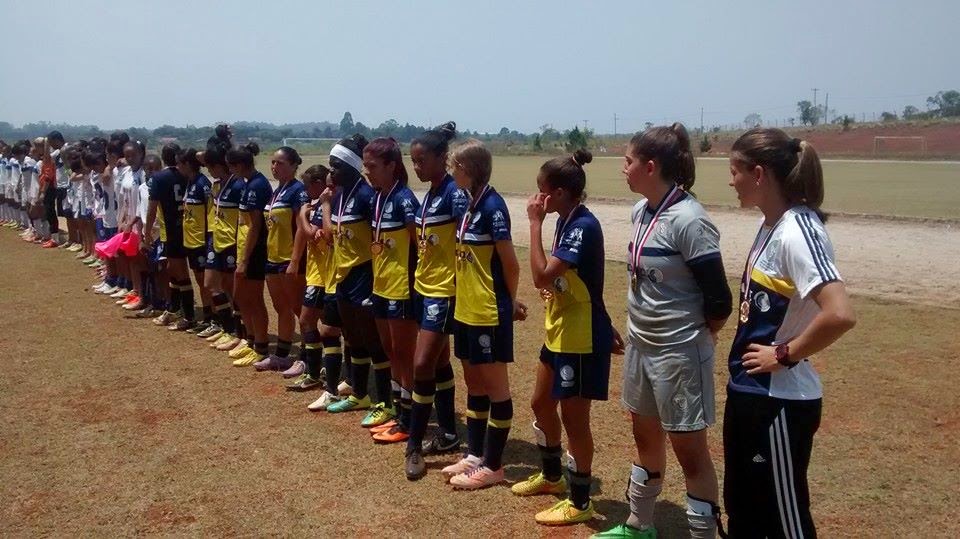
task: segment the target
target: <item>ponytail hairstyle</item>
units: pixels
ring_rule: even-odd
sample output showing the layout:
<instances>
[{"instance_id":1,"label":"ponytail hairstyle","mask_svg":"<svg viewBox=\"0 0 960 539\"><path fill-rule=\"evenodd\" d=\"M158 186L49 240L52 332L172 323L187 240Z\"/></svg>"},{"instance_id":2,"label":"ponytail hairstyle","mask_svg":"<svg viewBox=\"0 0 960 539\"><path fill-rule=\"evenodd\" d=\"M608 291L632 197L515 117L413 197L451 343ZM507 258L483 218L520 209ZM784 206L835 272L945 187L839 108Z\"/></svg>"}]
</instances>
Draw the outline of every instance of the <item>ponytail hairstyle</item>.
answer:
<instances>
[{"instance_id":1,"label":"ponytail hairstyle","mask_svg":"<svg viewBox=\"0 0 960 539\"><path fill-rule=\"evenodd\" d=\"M365 146L363 153L380 160L385 164L393 163L395 165L394 172L394 179L398 180L402 186L408 185L408 175L403 162L400 146L394 138L390 137L382 137L375 139Z\"/></svg>"},{"instance_id":2,"label":"ponytail hairstyle","mask_svg":"<svg viewBox=\"0 0 960 539\"><path fill-rule=\"evenodd\" d=\"M581 201L585 199L585 190L586 176L583 166L591 162L593 158L592 153L585 149L578 149L572 156L556 157L541 165L540 172L548 186L555 189L564 189L575 199Z\"/></svg>"},{"instance_id":3,"label":"ponytail hairstyle","mask_svg":"<svg viewBox=\"0 0 960 539\"><path fill-rule=\"evenodd\" d=\"M201 170L202 164L199 159L197 150L193 148L189 148L178 153L176 157L177 163L184 163L188 165L198 172Z\"/></svg>"},{"instance_id":4,"label":"ponytail hairstyle","mask_svg":"<svg viewBox=\"0 0 960 539\"><path fill-rule=\"evenodd\" d=\"M449 152L449 142L456 137L456 122L449 121L433 129L427 131L412 140L411 145L419 145L433 154L439 157Z\"/></svg>"},{"instance_id":5,"label":"ponytail hairstyle","mask_svg":"<svg viewBox=\"0 0 960 539\"><path fill-rule=\"evenodd\" d=\"M125 144L119 140L115 139L107 142L105 149L105 152L109 155L118 159L123 157L123 148Z\"/></svg>"},{"instance_id":6,"label":"ponytail hairstyle","mask_svg":"<svg viewBox=\"0 0 960 539\"><path fill-rule=\"evenodd\" d=\"M165 167L176 167L177 157L181 150L180 146L174 143L167 143L161 149L161 158Z\"/></svg>"},{"instance_id":7,"label":"ponytail hairstyle","mask_svg":"<svg viewBox=\"0 0 960 539\"><path fill-rule=\"evenodd\" d=\"M250 141L245 145L229 150L226 154L226 163L229 165L238 165L250 168L254 166L254 157L259 154L260 150L259 146L256 142Z\"/></svg>"},{"instance_id":8,"label":"ponytail hairstyle","mask_svg":"<svg viewBox=\"0 0 960 539\"><path fill-rule=\"evenodd\" d=\"M630 142L630 147L633 154L639 157L654 161L659 165L662 178L676 184L686 191L691 189L695 181L695 161L691 151L689 134L682 123L677 122L669 126L655 126L635 135Z\"/></svg>"},{"instance_id":9,"label":"ponytail hairstyle","mask_svg":"<svg viewBox=\"0 0 960 539\"><path fill-rule=\"evenodd\" d=\"M759 165L775 180L787 202L793 205L802 204L815 211L823 223L827 221L827 215L820 210L824 197L824 186L821 162L814 148L809 142L791 137L781 130L773 128L754 128L741 135L731 147L731 158L749 170Z\"/></svg>"},{"instance_id":10,"label":"ponytail hairstyle","mask_svg":"<svg viewBox=\"0 0 960 539\"><path fill-rule=\"evenodd\" d=\"M302 159L298 152L294 148L287 146L283 146L276 150L283 154L285 159L291 163L295 168L302 164Z\"/></svg>"},{"instance_id":11,"label":"ponytail hairstyle","mask_svg":"<svg viewBox=\"0 0 960 539\"><path fill-rule=\"evenodd\" d=\"M468 176L478 185L483 185L489 183L492 172L492 157L490 151L485 147L481 141L472 138L453 148L451 156L454 166L461 166Z\"/></svg>"}]
</instances>

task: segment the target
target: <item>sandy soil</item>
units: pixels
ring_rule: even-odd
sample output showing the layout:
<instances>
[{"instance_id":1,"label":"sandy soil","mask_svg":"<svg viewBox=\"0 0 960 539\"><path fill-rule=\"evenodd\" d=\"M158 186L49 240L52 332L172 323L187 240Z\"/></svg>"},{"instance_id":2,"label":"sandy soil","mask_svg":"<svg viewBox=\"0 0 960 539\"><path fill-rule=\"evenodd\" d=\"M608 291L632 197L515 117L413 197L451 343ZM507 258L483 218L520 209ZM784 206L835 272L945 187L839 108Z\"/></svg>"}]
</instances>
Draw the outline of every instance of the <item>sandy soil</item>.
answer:
<instances>
[{"instance_id":1,"label":"sandy soil","mask_svg":"<svg viewBox=\"0 0 960 539\"><path fill-rule=\"evenodd\" d=\"M956 223L933 223L841 216L830 216L828 231L834 244L839 269L850 290L856 294L891 300L936 306L960 307L960 288L956 285L960 277L960 226ZM721 243L728 277L741 275L747 253L755 236L759 222L759 213L721 208L710 208L709 213L721 232ZM603 224L607 259L624 261L632 230L629 218L631 204L627 202L593 201L588 205ZM513 234L518 245L529 246L529 231L526 223L525 198L511 195L506 196L513 221ZM550 216L546 230L553 230L554 216Z\"/></svg>"}]
</instances>

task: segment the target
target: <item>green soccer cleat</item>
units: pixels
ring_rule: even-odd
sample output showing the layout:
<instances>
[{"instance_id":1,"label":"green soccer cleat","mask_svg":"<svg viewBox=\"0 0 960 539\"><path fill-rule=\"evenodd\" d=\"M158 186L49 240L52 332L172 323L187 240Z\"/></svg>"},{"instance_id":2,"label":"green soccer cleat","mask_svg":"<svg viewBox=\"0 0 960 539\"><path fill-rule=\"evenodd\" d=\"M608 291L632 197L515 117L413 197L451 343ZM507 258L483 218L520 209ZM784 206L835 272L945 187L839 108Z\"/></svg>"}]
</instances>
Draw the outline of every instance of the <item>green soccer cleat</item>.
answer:
<instances>
[{"instance_id":1,"label":"green soccer cleat","mask_svg":"<svg viewBox=\"0 0 960 539\"><path fill-rule=\"evenodd\" d=\"M339 413L367 409L371 406L371 402L369 396L366 396L361 399L357 399L355 396L351 395L350 396L338 402L334 403L327 407L326 411L329 413Z\"/></svg>"},{"instance_id":2,"label":"green soccer cleat","mask_svg":"<svg viewBox=\"0 0 960 539\"><path fill-rule=\"evenodd\" d=\"M365 428L369 428L381 425L395 418L396 417L396 413L393 407L387 408L384 403L377 403L368 413L361 422L361 427Z\"/></svg>"},{"instance_id":3,"label":"green soccer cleat","mask_svg":"<svg viewBox=\"0 0 960 539\"><path fill-rule=\"evenodd\" d=\"M593 535L592 534L591 539L657 539L657 534L656 529L652 527L641 530L630 526L626 524L621 524L613 528Z\"/></svg>"},{"instance_id":4,"label":"green soccer cleat","mask_svg":"<svg viewBox=\"0 0 960 539\"><path fill-rule=\"evenodd\" d=\"M526 480L518 482L511 486L511 491L514 495L521 496L529 496L543 494L563 494L566 490L566 480L562 475L558 481L548 481L542 472L539 472L530 476Z\"/></svg>"}]
</instances>

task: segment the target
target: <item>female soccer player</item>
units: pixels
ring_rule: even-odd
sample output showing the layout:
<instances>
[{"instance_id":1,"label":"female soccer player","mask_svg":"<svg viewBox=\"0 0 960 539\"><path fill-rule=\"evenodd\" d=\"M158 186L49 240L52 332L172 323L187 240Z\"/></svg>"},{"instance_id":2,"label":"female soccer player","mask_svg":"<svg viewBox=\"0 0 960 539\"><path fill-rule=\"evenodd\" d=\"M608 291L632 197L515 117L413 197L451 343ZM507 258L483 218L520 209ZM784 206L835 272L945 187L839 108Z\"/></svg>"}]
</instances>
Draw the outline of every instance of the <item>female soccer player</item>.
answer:
<instances>
[{"instance_id":1,"label":"female soccer player","mask_svg":"<svg viewBox=\"0 0 960 539\"><path fill-rule=\"evenodd\" d=\"M410 430L405 457L405 475L410 480L417 480L425 475L427 467L422 455L456 450L461 442L456 430L454 373L450 360L449 335L453 333L455 297L456 216L462 215L467 205L467 195L447 172L449 143L456 135L456 123L449 122L414 139L411 145L411 160L417 177L430 185L416 220L418 258L414 281L415 295L415 315L420 326L414 354L414 386ZM432 406L436 408L439 431L430 441L423 442Z\"/></svg>"},{"instance_id":2,"label":"female soccer player","mask_svg":"<svg viewBox=\"0 0 960 539\"><path fill-rule=\"evenodd\" d=\"M180 175L188 180L183 202L182 222L184 249L189 268L193 274L196 285L200 292L203 318L193 327L185 329L191 333L199 333L208 329L213 320L212 301L210 291L206 288L204 275L207 258L207 248L208 238L212 225L208 223L209 209L212 205L212 186L210 180L201 172L202 164L199 159L197 150L190 148L177 153L177 169Z\"/></svg>"},{"instance_id":3,"label":"female soccer player","mask_svg":"<svg viewBox=\"0 0 960 539\"><path fill-rule=\"evenodd\" d=\"M503 481L502 457L512 421L513 409L507 366L513 359L513 321L526 319L526 306L518 301L519 265L512 244L509 213L504 200L489 183L492 170L492 155L478 140L470 139L453 150L451 157L453 175L457 184L470 195L469 205L458 222L456 263L455 354L462 364L468 392L467 415L468 454L457 463L442 469L456 489L484 488Z\"/></svg>"},{"instance_id":4,"label":"female soccer player","mask_svg":"<svg viewBox=\"0 0 960 539\"><path fill-rule=\"evenodd\" d=\"M245 178L246 182L239 206L240 218L237 237L238 261L235 273L235 285L234 296L240 308L246 329L252 334L252 347L248 344L240 345L229 352L235 366L242 367L251 365L265 358L268 352L268 316L263 297L263 291L267 260L267 233L263 212L269 202L272 191L267 178L255 168L254 158L259 152L259 146L253 141L246 145L229 151L225 157L231 174Z\"/></svg>"},{"instance_id":5,"label":"female soccer player","mask_svg":"<svg viewBox=\"0 0 960 539\"><path fill-rule=\"evenodd\" d=\"M600 223L583 203L586 178L583 166L592 161L592 153L579 149L574 155L553 158L541 167L537 180L538 193L529 198L527 209L531 235L530 262L534 285L539 288L546 305L545 343L541 350L534 393L531 403L536 420L533 426L543 470L510 488L515 495L558 494L566 490L561 465L561 430L566 431L570 447L569 468L571 496L536 514L535 521L548 525L562 525L583 522L593 517L594 511L589 495L593 454L593 440L590 425L591 401L607 399L611 351L620 352L622 347L618 334L613 328L603 300L604 270L604 242ZM559 214L549 259L543 254L542 225L547 212Z\"/></svg>"},{"instance_id":6,"label":"female soccer player","mask_svg":"<svg viewBox=\"0 0 960 539\"><path fill-rule=\"evenodd\" d=\"M757 207L763 215L762 224L748 256L741 283L739 323L728 361L730 374L724 420L725 481L724 498L729 515L729 531L732 537L816 537L815 526L810 513L807 474L814 436L819 426L822 402L822 385L809 357L829 347L855 325L855 315L834 259L834 252L820 209L824 196L822 169L816 152L809 142L791 138L779 129L757 128L744 133L732 146L730 161L732 181L742 208Z\"/></svg>"},{"instance_id":7,"label":"female soccer player","mask_svg":"<svg viewBox=\"0 0 960 539\"><path fill-rule=\"evenodd\" d=\"M373 312L380 338L391 365L394 388L394 407L399 406L397 418L371 430L375 442L382 443L404 442L408 437L413 379L413 356L416 343L417 329L412 298L412 280L416 262L415 217L419 208L419 202L407 184L408 179L399 144L393 138L376 138L363 149L363 163L369 180L377 192L374 202L372 219L373 237L370 248L373 256Z\"/></svg>"},{"instance_id":8,"label":"female soccer player","mask_svg":"<svg viewBox=\"0 0 960 539\"><path fill-rule=\"evenodd\" d=\"M274 189L264 213L267 238L266 282L274 309L277 314L278 339L275 352L254 364L255 370L285 370L292 366L293 360L289 358L294 333L298 322L305 284L302 268L295 265L289 272L294 241L297 228L297 216L302 205L309 201L302 182L295 177L302 160L294 148L283 146L274 153L271 160L271 172L279 185Z\"/></svg>"},{"instance_id":9,"label":"female soccer player","mask_svg":"<svg viewBox=\"0 0 960 539\"><path fill-rule=\"evenodd\" d=\"M144 226L139 212L140 204L141 185L145 182L145 173L143 169L143 163L146 153L144 145L138 141L129 141L122 146L126 165L122 170L116 184L118 191L119 220L120 230L132 245L141 245ZM131 292L122 304L128 306L130 311L137 306L143 293L144 284L141 274L146 268L146 261L139 248L121 255L121 268L125 275L127 284Z\"/></svg>"},{"instance_id":10,"label":"female soccer player","mask_svg":"<svg viewBox=\"0 0 960 539\"><path fill-rule=\"evenodd\" d=\"M637 457L633 465L627 491L631 510L627 522L596 536L601 537L653 537L653 507L661 490L666 461L666 436L670 441L686 481L688 523L692 537L716 537L718 489L716 475L707 444L707 427L715 422L713 383L715 336L730 314L732 302L720 255L719 233L698 201L688 192L695 179L695 166L686 129L677 122L671 126L654 127L632 137L626 154L624 172L630 190L644 197L633 207L634 233L628 251L630 285L627 298L629 339L624 368L623 403L631 414Z\"/></svg>"},{"instance_id":11,"label":"female soccer player","mask_svg":"<svg viewBox=\"0 0 960 539\"><path fill-rule=\"evenodd\" d=\"M332 205L331 214L335 245L333 263L335 270L329 285L335 287L345 340L352 344L351 386L354 394L327 407L327 413L337 413L372 408L360 423L367 428L382 425L396 416L392 401L390 378L390 363L383 349L369 302L372 294L373 278L371 258L372 232L370 224L372 218L375 192L362 176L362 153L368 142L362 135L357 134L340 140L330 151L331 179L337 187ZM367 390L370 367L373 367L377 401L373 404Z\"/></svg>"}]
</instances>

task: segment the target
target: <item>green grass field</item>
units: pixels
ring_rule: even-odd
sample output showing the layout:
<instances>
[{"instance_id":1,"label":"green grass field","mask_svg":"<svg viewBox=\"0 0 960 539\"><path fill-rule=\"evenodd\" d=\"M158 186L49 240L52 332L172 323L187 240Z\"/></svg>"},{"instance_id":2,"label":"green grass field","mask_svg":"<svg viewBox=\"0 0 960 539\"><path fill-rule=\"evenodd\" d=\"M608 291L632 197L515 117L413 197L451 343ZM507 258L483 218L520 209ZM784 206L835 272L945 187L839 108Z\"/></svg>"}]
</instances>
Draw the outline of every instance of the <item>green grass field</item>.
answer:
<instances>
[{"instance_id":1,"label":"green grass field","mask_svg":"<svg viewBox=\"0 0 960 539\"><path fill-rule=\"evenodd\" d=\"M827 161L823 163L826 185L826 211L923 218L960 218L960 163L919 162L847 161ZM494 156L493 183L501 192L518 193L530 192L534 189L537 171L546 158L539 156ZM705 204L736 206L737 201L732 189L727 184L729 179L728 162L723 159L698 159L698 175L694 191ZM589 194L597 197L633 199L634 195L627 190L622 173L622 159L615 157L599 157L587 167ZM327 161L326 156L304 156L304 167ZM258 157L258 165L269 177L269 154ZM412 167L408 166L408 172L412 173Z\"/></svg>"}]
</instances>

